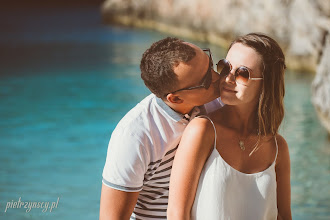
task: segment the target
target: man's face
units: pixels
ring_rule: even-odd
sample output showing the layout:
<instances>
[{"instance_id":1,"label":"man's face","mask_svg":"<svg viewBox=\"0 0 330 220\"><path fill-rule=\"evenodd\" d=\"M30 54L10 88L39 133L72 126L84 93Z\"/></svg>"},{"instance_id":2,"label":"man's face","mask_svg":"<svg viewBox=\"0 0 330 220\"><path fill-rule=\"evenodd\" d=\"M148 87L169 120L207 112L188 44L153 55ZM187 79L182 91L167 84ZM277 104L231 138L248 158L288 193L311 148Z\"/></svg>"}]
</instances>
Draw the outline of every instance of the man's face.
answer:
<instances>
[{"instance_id":1,"label":"man's face","mask_svg":"<svg viewBox=\"0 0 330 220\"><path fill-rule=\"evenodd\" d=\"M178 89L172 93L176 95L185 101L181 104L192 106L192 107L202 105L211 101L220 96L219 87L219 81L220 79L219 74L214 71L213 66L213 62L211 59L210 54L205 52L201 49L193 44L187 43L195 49L196 55L193 59L186 63L181 63L173 69L176 74L177 74L179 83L178 84ZM207 85L210 84L206 89L204 85ZM209 84L208 80L212 81Z\"/></svg>"}]
</instances>

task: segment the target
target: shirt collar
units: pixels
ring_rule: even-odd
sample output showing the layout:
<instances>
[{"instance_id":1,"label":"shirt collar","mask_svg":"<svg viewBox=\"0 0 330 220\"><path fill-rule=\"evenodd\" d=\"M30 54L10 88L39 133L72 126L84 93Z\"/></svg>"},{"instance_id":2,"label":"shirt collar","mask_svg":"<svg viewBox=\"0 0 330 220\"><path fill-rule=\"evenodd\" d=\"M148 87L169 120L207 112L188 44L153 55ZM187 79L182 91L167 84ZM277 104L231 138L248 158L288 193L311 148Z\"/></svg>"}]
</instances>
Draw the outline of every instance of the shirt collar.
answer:
<instances>
[{"instance_id":1,"label":"shirt collar","mask_svg":"<svg viewBox=\"0 0 330 220\"><path fill-rule=\"evenodd\" d=\"M175 111L166 104L161 98L157 97L156 96L156 101L159 106L174 120L177 122L182 121L183 123L187 123L193 118L197 115L204 112L205 110L204 106L201 106L195 107L191 110L189 114L182 114Z\"/></svg>"}]
</instances>

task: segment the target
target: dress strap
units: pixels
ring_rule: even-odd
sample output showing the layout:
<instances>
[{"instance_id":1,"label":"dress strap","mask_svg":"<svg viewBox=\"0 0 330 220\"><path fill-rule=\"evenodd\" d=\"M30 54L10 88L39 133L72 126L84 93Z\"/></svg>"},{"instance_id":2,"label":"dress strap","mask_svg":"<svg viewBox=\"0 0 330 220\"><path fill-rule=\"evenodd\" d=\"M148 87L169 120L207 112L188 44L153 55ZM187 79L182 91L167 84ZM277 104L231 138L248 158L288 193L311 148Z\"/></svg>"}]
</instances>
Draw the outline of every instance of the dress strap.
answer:
<instances>
[{"instance_id":1,"label":"dress strap","mask_svg":"<svg viewBox=\"0 0 330 220\"><path fill-rule=\"evenodd\" d=\"M215 134L214 143L214 149L216 149L216 143L217 135L215 126L213 122L208 116L204 115L197 116L200 118L204 118L208 119L211 123L214 129Z\"/></svg>"},{"instance_id":2,"label":"dress strap","mask_svg":"<svg viewBox=\"0 0 330 220\"><path fill-rule=\"evenodd\" d=\"M276 162L278 154L278 145L276 137L276 133L274 136L276 147L276 151L275 162Z\"/></svg>"}]
</instances>

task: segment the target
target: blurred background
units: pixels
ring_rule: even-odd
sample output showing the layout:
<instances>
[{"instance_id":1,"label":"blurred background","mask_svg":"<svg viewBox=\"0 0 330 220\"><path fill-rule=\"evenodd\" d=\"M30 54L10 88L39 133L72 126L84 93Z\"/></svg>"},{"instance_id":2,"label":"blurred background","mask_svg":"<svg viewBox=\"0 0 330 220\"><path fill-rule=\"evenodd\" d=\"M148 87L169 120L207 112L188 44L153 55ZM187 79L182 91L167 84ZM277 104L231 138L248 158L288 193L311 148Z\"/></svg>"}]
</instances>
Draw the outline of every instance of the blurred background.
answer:
<instances>
[{"instance_id":1,"label":"blurred background","mask_svg":"<svg viewBox=\"0 0 330 220\"><path fill-rule=\"evenodd\" d=\"M153 42L168 36L176 36L202 47L209 47L217 60L225 56L228 44L235 36L255 31L261 31L271 36L279 42L287 58L285 109L286 113L280 132L286 139L289 145L291 160L292 209L293 219L302 220L317 219L330 219L330 143L329 139L330 77L329 59L330 47L330 1L288 0L277 1L209 0L202 1L190 0L135 1L131 0L95 0L35 1L5 2L0 9L0 200L0 219L98 219L102 172L111 133L121 118L142 99L150 93L140 78L139 64L142 54ZM57 207L52 210L17 208L5 208L21 198L21 202L55 202L59 199Z\"/></svg>"}]
</instances>

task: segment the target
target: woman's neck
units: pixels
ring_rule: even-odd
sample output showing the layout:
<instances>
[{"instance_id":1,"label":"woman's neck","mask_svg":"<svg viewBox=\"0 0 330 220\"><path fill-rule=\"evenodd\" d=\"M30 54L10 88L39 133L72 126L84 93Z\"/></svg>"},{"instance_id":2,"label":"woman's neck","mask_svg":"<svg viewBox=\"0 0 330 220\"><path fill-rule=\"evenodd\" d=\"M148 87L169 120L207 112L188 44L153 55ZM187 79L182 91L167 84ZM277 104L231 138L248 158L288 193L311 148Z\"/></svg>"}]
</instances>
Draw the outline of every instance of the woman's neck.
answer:
<instances>
[{"instance_id":1,"label":"woman's neck","mask_svg":"<svg viewBox=\"0 0 330 220\"><path fill-rule=\"evenodd\" d=\"M252 133L258 134L258 126L257 109L256 105L253 109L251 106L240 105L238 106L231 105L227 105L223 107L223 115L222 120L225 126L236 131L240 136L245 136L249 135Z\"/></svg>"}]
</instances>

